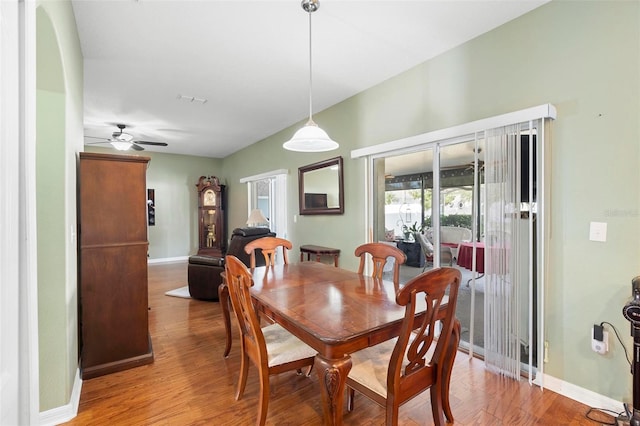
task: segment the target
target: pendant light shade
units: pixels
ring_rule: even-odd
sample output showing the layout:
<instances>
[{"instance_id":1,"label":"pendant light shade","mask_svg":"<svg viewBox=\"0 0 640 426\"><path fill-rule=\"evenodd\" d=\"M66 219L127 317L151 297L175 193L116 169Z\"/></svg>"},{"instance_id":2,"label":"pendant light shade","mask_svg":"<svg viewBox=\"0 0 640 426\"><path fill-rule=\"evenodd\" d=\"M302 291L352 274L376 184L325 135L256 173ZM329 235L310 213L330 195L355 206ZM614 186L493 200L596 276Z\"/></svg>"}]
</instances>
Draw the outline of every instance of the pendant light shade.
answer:
<instances>
[{"instance_id":1,"label":"pendant light shade","mask_svg":"<svg viewBox=\"0 0 640 426\"><path fill-rule=\"evenodd\" d=\"M316 11L319 7L319 0L302 0L301 4L303 9L309 14L309 119L305 126L297 131L290 140L283 144L283 148L293 151L304 152L321 152L333 150L338 148L339 144L331 139L324 130L323 130L312 120L312 54L311 31L311 13Z\"/></svg>"},{"instance_id":2,"label":"pendant light shade","mask_svg":"<svg viewBox=\"0 0 640 426\"><path fill-rule=\"evenodd\" d=\"M306 125L297 131L295 133L291 139L283 144L283 147L288 150L302 152L321 152L333 150L338 148L339 144L331 139L326 132L319 127L311 119Z\"/></svg>"}]
</instances>

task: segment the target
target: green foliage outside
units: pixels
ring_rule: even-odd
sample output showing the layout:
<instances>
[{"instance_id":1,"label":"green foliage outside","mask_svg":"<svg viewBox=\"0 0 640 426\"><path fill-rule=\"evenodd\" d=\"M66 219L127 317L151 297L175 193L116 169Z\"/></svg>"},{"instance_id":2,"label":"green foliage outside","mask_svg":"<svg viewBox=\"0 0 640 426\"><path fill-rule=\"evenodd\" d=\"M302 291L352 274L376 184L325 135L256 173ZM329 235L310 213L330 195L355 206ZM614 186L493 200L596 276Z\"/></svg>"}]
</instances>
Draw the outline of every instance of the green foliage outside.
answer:
<instances>
[{"instance_id":1,"label":"green foliage outside","mask_svg":"<svg viewBox=\"0 0 640 426\"><path fill-rule=\"evenodd\" d=\"M394 204L399 202L398 197L394 194L396 193L388 191L386 192L385 193L385 205L389 205Z\"/></svg>"},{"instance_id":2,"label":"green foliage outside","mask_svg":"<svg viewBox=\"0 0 640 426\"><path fill-rule=\"evenodd\" d=\"M423 228L423 226L422 225L418 225L418 222L414 222L411 226L407 226L406 224L402 226L402 230L404 234L411 233L422 232Z\"/></svg>"},{"instance_id":3,"label":"green foliage outside","mask_svg":"<svg viewBox=\"0 0 640 426\"><path fill-rule=\"evenodd\" d=\"M440 226L451 226L464 227L472 230L472 219L471 215L461 214L456 214L452 215L440 216ZM429 217L425 220L424 227L431 227L431 217Z\"/></svg>"}]
</instances>

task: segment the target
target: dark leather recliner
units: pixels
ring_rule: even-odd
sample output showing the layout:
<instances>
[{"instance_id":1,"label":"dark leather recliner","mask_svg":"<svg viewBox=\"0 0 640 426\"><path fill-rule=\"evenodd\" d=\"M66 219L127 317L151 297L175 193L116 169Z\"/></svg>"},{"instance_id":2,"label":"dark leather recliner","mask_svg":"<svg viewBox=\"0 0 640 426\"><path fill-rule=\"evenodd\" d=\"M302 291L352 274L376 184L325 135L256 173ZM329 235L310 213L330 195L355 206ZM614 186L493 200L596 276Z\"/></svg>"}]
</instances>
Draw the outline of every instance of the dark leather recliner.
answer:
<instances>
[{"instance_id":1,"label":"dark leather recliner","mask_svg":"<svg viewBox=\"0 0 640 426\"><path fill-rule=\"evenodd\" d=\"M188 282L189 292L192 298L204 300L218 300L218 288L222 281L221 273L224 272L225 265L224 258L198 255L189 256L188 273ZM266 228L257 228L237 228L233 230L231 238L226 254L236 256L249 268L250 256L244 250L247 243L259 238L277 235ZM256 266L264 266L265 262L264 258L260 253L256 253Z\"/></svg>"}]
</instances>

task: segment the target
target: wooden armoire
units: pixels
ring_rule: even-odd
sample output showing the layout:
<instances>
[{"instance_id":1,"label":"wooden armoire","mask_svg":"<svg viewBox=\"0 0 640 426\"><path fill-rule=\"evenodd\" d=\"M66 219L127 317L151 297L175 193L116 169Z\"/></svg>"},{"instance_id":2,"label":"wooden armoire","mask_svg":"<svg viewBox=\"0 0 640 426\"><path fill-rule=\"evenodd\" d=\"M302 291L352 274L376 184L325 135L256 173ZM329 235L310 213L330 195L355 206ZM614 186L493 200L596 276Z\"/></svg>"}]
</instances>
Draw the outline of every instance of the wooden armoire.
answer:
<instances>
[{"instance_id":1,"label":"wooden armoire","mask_svg":"<svg viewBox=\"0 0 640 426\"><path fill-rule=\"evenodd\" d=\"M82 378L87 379L153 362L153 352L148 330L148 303L147 262L148 246L147 231L146 172L150 158L139 156L102 154L81 152L78 181L79 259L79 299L80 341Z\"/></svg>"}]
</instances>

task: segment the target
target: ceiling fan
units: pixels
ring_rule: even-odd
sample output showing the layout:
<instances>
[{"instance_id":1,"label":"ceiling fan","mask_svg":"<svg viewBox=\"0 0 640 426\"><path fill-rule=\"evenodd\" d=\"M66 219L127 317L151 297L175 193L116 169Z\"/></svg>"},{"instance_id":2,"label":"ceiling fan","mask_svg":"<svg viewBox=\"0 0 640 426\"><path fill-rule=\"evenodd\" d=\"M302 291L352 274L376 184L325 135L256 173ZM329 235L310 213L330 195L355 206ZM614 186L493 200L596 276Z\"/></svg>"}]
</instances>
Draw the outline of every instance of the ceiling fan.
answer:
<instances>
[{"instance_id":1,"label":"ceiling fan","mask_svg":"<svg viewBox=\"0 0 640 426\"><path fill-rule=\"evenodd\" d=\"M112 133L112 138L106 138L89 136L85 136L86 138L99 139L104 140L99 142L87 143L90 144L110 143L115 149L123 151L128 150L131 148L137 151L142 151L145 149L141 145L163 146L167 146L168 144L164 142L158 142L135 140L133 136L124 132L126 125L122 124L116 124L119 130Z\"/></svg>"}]
</instances>

